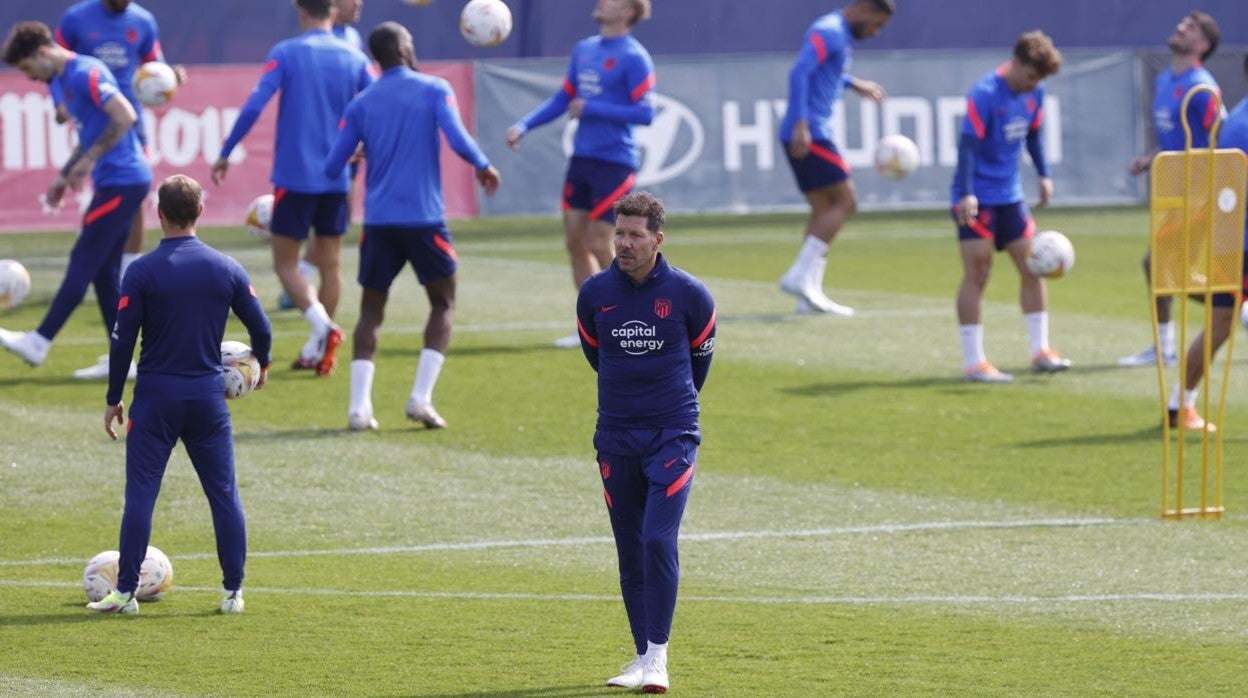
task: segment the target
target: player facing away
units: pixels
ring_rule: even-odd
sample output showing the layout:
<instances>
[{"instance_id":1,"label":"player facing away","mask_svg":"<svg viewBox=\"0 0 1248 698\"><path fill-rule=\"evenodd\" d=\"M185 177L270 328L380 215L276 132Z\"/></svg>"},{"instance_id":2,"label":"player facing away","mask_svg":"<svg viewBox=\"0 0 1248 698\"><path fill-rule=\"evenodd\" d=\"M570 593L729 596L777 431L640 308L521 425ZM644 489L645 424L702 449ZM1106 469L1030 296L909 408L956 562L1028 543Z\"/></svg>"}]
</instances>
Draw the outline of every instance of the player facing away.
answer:
<instances>
[{"instance_id":1,"label":"player facing away","mask_svg":"<svg viewBox=\"0 0 1248 698\"><path fill-rule=\"evenodd\" d=\"M77 189L90 173L94 184L93 196L84 216L81 231L71 251L65 275L41 324L35 331L23 333L0 329L0 344L33 366L42 365L58 332L85 297L88 286L93 286L107 334L113 326L119 294L120 259L136 213L150 190L151 172L134 127L136 116L133 106L122 95L112 74L102 62L92 56L76 54L55 43L50 29L40 22L22 22L12 28L3 48L5 63L17 67L30 79L51 83L64 95L64 102L77 127L78 145L44 194L49 206L59 206L67 189Z\"/></svg>"},{"instance_id":2,"label":"player facing away","mask_svg":"<svg viewBox=\"0 0 1248 698\"><path fill-rule=\"evenodd\" d=\"M454 93L445 79L419 74L411 34L396 22L383 22L369 34L369 48L383 71L381 78L348 105L325 168L327 177L339 174L360 145L365 149L367 190L358 282L363 287L359 320L354 333L348 425L353 431L377 429L371 395L375 371L373 360L391 285L404 266L410 263L427 294L431 307L411 395L405 409L408 418L431 428L446 428L446 423L433 406L432 393L442 367L451 333L455 302L457 258L445 220L439 157L441 132L459 156L476 167L476 176L488 195L495 193L501 177L462 125Z\"/></svg>"},{"instance_id":3,"label":"player facing away","mask_svg":"<svg viewBox=\"0 0 1248 698\"><path fill-rule=\"evenodd\" d=\"M271 328L241 264L200 241L195 226L203 209L201 188L195 180L180 174L167 178L159 188L158 216L165 235L157 248L134 263L125 279L112 339L104 428L111 439L118 439L113 424L125 422L124 378L140 333L143 339L126 436L125 499L120 532L120 554L117 586L105 598L86 606L93 611L130 614L139 612L134 594L151 532L153 512L170 453L180 439L195 469L211 510L225 593L218 609L223 613L243 612L242 586L246 553L245 521L235 476L231 418L225 402L220 347L231 310L247 328L253 350L262 367L257 388L267 383Z\"/></svg>"},{"instance_id":4,"label":"player facing away","mask_svg":"<svg viewBox=\"0 0 1248 698\"><path fill-rule=\"evenodd\" d=\"M1196 409L1196 402L1199 386L1208 368L1204 361L1204 345L1207 340L1210 344L1210 358L1214 356L1232 333L1237 310L1234 294L1222 293L1213 295L1209 336L1203 331L1192 341L1187 353L1181 402L1179 386L1175 385L1168 403L1168 417L1171 428L1177 426L1182 418L1184 429L1216 431L1216 425L1206 422ZM1248 96L1236 105L1220 127L1217 142L1218 147L1238 149L1248 154ZM1246 255L1243 276L1244 281L1243 296L1248 299L1248 255ZM1248 253L1248 219L1245 220L1244 250ZM1248 54L1244 61L1244 76L1248 79ZM1247 192L1240 192L1240 196L1248 196Z\"/></svg>"},{"instance_id":5,"label":"player facing away","mask_svg":"<svg viewBox=\"0 0 1248 698\"><path fill-rule=\"evenodd\" d=\"M364 0L335 0L334 6L337 13L332 28L333 34L355 50L364 51L363 42L359 32L353 25L359 22ZM312 250L307 248L298 263L298 272L311 286L316 284L317 268L311 258ZM347 212L348 228L353 216L356 178L359 163L353 163L348 171ZM296 307L288 294L283 289L278 298L278 310L284 310Z\"/></svg>"},{"instance_id":6,"label":"player facing away","mask_svg":"<svg viewBox=\"0 0 1248 698\"><path fill-rule=\"evenodd\" d=\"M562 87L549 99L507 130L506 141L514 151L527 131L550 122L566 112L578 124L562 195L565 242L569 257L574 285L579 288L585 280L612 262L613 204L632 189L640 163L639 149L633 131L635 125L650 125L656 113L650 97L656 81L653 63L648 52L630 33L632 27L651 16L651 0L597 0L592 16L600 27L599 34L582 40L574 47ZM559 348L574 348L580 344L576 333L555 340Z\"/></svg>"},{"instance_id":7,"label":"player facing away","mask_svg":"<svg viewBox=\"0 0 1248 698\"><path fill-rule=\"evenodd\" d=\"M1063 372L1072 364L1049 347L1046 280L1031 273L1025 263L1036 226L1024 198L1018 164L1024 143L1039 175L1039 207L1047 206L1054 192L1043 147L1043 79L1059 72L1062 57L1046 34L1033 30L1018 37L1011 60L981 77L967 94L967 112L960 135L957 167L951 187L952 213L957 225L963 272L956 299L965 380L992 383L1012 382L1014 376L1000 371L986 358L983 345L982 300L991 269L994 251L1007 251L1020 276L1020 303L1026 323L1034 373Z\"/></svg>"},{"instance_id":8,"label":"player facing away","mask_svg":"<svg viewBox=\"0 0 1248 698\"><path fill-rule=\"evenodd\" d=\"M1185 147L1184 116L1180 113L1185 96L1195 85L1206 85L1218 91L1216 80L1202 65L1215 51L1220 40L1220 31L1212 16L1195 10L1180 20L1167 42L1172 58L1170 67L1158 74L1155 81L1152 115L1157 141L1157 149L1132 159L1128 172L1135 177L1150 169L1153 157L1160 151L1182 151ZM1192 148L1208 148L1210 130L1215 123L1221 100L1201 91L1189 102L1186 119L1191 129ZM1173 297L1160 296L1155 299L1161 348L1165 365L1174 365L1177 361L1175 330L1172 315ZM1118 360L1120 367L1151 366L1157 363L1156 347L1150 346L1137 353ZM1149 249L1142 260L1145 279L1149 283L1151 253Z\"/></svg>"},{"instance_id":9,"label":"player facing away","mask_svg":"<svg viewBox=\"0 0 1248 698\"><path fill-rule=\"evenodd\" d=\"M298 369L315 369L318 375L327 376L336 365L335 351L346 335L332 320L341 294L341 240L347 229L347 174L341 171L335 178L325 177L324 166L346 103L374 80L367 58L332 35L333 0L295 0L304 34L278 43L268 54L261 78L240 113L212 169L213 182L219 184L229 170L229 155L247 134L275 92L281 91L271 180L275 187L270 239L275 271L284 289L310 325L309 337L292 367ZM311 256L321 275L319 292L298 271L301 244L315 228Z\"/></svg>"},{"instance_id":10,"label":"player facing away","mask_svg":"<svg viewBox=\"0 0 1248 698\"><path fill-rule=\"evenodd\" d=\"M577 321L582 349L598 376L598 417L594 443L607 508L616 543L622 595L637 654L608 685L664 694L668 688L667 645L676 602L679 571L677 536L693 478L700 435L698 397L710 369L716 329L714 301L705 286L690 274L669 265L660 250L665 239L663 204L648 192L638 191L615 202L615 262L583 283L577 301Z\"/></svg>"},{"instance_id":11,"label":"player facing away","mask_svg":"<svg viewBox=\"0 0 1248 698\"><path fill-rule=\"evenodd\" d=\"M141 106L133 91L133 76L140 65L155 61L164 62L157 23L150 12L129 0L81 0L67 9L54 33L55 41L70 51L94 56L106 64L117 82L119 90L135 109L137 119L134 127L142 147L147 148L147 136ZM142 205L135 212L120 263L120 274L124 276L126 269L141 253L144 234L144 215ZM96 364L73 372L74 377L81 379L106 379L108 371L108 356L103 354ZM62 92L54 82L51 90L58 123L65 123L70 119ZM175 65L174 71L180 85L186 82L187 72L183 66Z\"/></svg>"},{"instance_id":12,"label":"player facing away","mask_svg":"<svg viewBox=\"0 0 1248 698\"><path fill-rule=\"evenodd\" d=\"M797 311L853 316L853 308L832 301L822 290L829 245L856 210L857 202L849 167L832 141L831 122L834 107L846 87L875 102L883 101L886 92L876 83L849 75L854 42L875 37L894 14L894 0L854 0L846 8L820 17L809 27L789 76L789 93L786 113L780 127L780 139L786 150L799 187L811 209L803 241L795 260L780 280L780 289L798 298Z\"/></svg>"}]
</instances>

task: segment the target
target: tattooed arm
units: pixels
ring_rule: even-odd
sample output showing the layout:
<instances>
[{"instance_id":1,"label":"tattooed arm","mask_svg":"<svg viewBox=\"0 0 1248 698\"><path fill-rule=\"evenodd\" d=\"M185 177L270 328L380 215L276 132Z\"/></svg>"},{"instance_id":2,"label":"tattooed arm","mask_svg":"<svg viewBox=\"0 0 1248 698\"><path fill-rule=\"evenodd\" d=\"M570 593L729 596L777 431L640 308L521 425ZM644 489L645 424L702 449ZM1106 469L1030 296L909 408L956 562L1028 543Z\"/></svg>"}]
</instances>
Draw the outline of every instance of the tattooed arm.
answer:
<instances>
[{"instance_id":1,"label":"tattooed arm","mask_svg":"<svg viewBox=\"0 0 1248 698\"><path fill-rule=\"evenodd\" d=\"M48 190L46 195L47 203L52 206L58 205L67 188L77 188L91 171L96 161L115 146L135 124L137 117L133 108L125 98L114 98L103 104L103 109L110 117L110 121L98 138L90 146L85 148L80 144L73 152Z\"/></svg>"}]
</instances>

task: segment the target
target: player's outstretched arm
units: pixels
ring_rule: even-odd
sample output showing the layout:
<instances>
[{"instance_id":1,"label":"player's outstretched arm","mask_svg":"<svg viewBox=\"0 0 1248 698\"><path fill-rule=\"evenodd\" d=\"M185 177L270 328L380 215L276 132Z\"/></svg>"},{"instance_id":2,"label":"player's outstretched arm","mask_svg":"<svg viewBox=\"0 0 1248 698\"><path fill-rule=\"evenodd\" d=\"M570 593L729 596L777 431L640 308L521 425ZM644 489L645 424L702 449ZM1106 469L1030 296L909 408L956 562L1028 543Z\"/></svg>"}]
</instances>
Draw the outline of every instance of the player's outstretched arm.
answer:
<instances>
[{"instance_id":1,"label":"player's outstretched arm","mask_svg":"<svg viewBox=\"0 0 1248 698\"><path fill-rule=\"evenodd\" d=\"M872 81L850 77L848 81L848 86L857 94L876 103L880 103L886 98L886 90L880 85Z\"/></svg>"},{"instance_id":2,"label":"player's outstretched arm","mask_svg":"<svg viewBox=\"0 0 1248 698\"><path fill-rule=\"evenodd\" d=\"M244 104L232 128L223 145L218 159L211 169L213 183L219 185L224 178L229 168L228 159L234 148L242 141L258 119L267 103L280 88L283 78L283 64L276 50L269 54L260 79Z\"/></svg>"},{"instance_id":3,"label":"player's outstretched arm","mask_svg":"<svg viewBox=\"0 0 1248 698\"><path fill-rule=\"evenodd\" d=\"M501 183L501 176L497 169L491 165L485 168L476 170L476 177L478 182L482 187L487 196L493 196L497 191Z\"/></svg>"}]
</instances>

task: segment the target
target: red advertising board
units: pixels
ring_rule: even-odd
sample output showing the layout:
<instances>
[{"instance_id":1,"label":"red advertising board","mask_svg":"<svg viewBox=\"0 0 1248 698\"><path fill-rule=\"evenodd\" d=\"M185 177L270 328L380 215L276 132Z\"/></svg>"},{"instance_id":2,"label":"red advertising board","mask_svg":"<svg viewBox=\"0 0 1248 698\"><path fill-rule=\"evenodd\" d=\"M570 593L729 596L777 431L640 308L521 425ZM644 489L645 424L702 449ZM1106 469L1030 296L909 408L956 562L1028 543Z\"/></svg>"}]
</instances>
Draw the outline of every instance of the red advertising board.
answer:
<instances>
[{"instance_id":1,"label":"red advertising board","mask_svg":"<svg viewBox=\"0 0 1248 698\"><path fill-rule=\"evenodd\" d=\"M206 190L204 225L241 225L248 204L258 195L269 192L277 98L273 98L247 137L231 156L231 167L221 187L210 184L209 169L261 71L259 65L188 66L190 78L169 106L144 110L155 181L179 172L201 181ZM90 196L89 190L68 194L60 212L47 212L38 201L77 143L71 125L56 125L47 88L12 70L0 73L0 232L77 229ZM443 142L441 161L447 214L453 218L474 217L478 211L472 167L458 158ZM448 79L456 93L466 127L474 131L474 101L471 63L464 62L422 63L421 71ZM361 219L364 177L361 173L356 199L356 219ZM155 227L155 210L150 211L148 227Z\"/></svg>"}]
</instances>

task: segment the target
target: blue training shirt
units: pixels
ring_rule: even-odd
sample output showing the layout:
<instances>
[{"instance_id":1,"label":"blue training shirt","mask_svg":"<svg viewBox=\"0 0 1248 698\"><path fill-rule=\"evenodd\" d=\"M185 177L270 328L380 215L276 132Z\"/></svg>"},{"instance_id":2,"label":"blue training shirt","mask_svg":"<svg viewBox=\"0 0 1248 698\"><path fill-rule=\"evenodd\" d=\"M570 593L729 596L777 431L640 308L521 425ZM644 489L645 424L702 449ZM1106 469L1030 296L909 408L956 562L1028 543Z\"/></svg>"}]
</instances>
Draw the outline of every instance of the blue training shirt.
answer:
<instances>
[{"instance_id":1,"label":"blue training shirt","mask_svg":"<svg viewBox=\"0 0 1248 698\"><path fill-rule=\"evenodd\" d=\"M363 40L359 32L354 26L343 24L334 24L332 28L332 33L338 38L354 49L363 52L364 48Z\"/></svg>"},{"instance_id":2,"label":"blue training shirt","mask_svg":"<svg viewBox=\"0 0 1248 698\"><path fill-rule=\"evenodd\" d=\"M1180 112L1184 97L1191 88L1197 85L1209 85L1220 95L1220 91L1212 75L1202 66L1196 66L1176 75L1170 67L1158 74L1154 85L1153 114L1154 126L1161 151L1179 151L1184 149L1186 137ZM1188 106L1187 120L1192 132L1192 148L1208 147L1210 130L1215 122L1221 99L1214 99L1205 91L1194 95Z\"/></svg>"},{"instance_id":3,"label":"blue training shirt","mask_svg":"<svg viewBox=\"0 0 1248 698\"><path fill-rule=\"evenodd\" d=\"M103 108L110 99L121 98L117 83L113 75L103 63L94 57L77 54L66 63L64 71L52 80L52 90L63 95L64 103L76 125L80 147L85 150L91 147L111 122L111 117ZM152 174L136 130L131 127L114 146L96 161L91 174L95 188L151 183Z\"/></svg>"},{"instance_id":4,"label":"blue training shirt","mask_svg":"<svg viewBox=\"0 0 1248 698\"><path fill-rule=\"evenodd\" d=\"M980 204L997 205L1019 202L1024 200L1019 165L1021 151L1026 140L1041 177L1049 176L1041 145L1043 118L1044 87L1039 86L1031 92L1015 94L1010 88L1004 76L1002 67L983 75L971 88L967 96L967 112L961 133L964 144L959 155L958 173L954 177L950 196L955 204L966 195L974 193ZM972 181L971 190L967 190L967 180Z\"/></svg>"},{"instance_id":5,"label":"blue training shirt","mask_svg":"<svg viewBox=\"0 0 1248 698\"><path fill-rule=\"evenodd\" d=\"M780 140L786 144L791 142L794 128L799 120L806 120L813 140L831 140L831 121L834 107L851 78L848 72L852 61L854 39L842 13L837 11L816 19L808 29L789 76L789 93L787 109L780 127Z\"/></svg>"},{"instance_id":6,"label":"blue training shirt","mask_svg":"<svg viewBox=\"0 0 1248 698\"><path fill-rule=\"evenodd\" d=\"M650 95L656 83L653 61L642 44L630 35L617 37L594 36L581 40L573 50L561 90L514 125L524 133L546 123L565 113L572 98L587 100L574 139L573 155L625 165L635 170L640 166L639 150L633 131L634 125L648 125L653 121L655 110Z\"/></svg>"},{"instance_id":7,"label":"blue training shirt","mask_svg":"<svg viewBox=\"0 0 1248 698\"><path fill-rule=\"evenodd\" d=\"M200 400L224 397L220 346L231 309L249 330L251 349L263 367L269 364L272 339L270 325L241 264L193 236L162 239L157 248L134 261L124 276L110 350L110 379L106 399L109 406L121 401L125 378L140 330L143 336L134 395L160 399Z\"/></svg>"},{"instance_id":8,"label":"blue training shirt","mask_svg":"<svg viewBox=\"0 0 1248 698\"><path fill-rule=\"evenodd\" d=\"M1248 97L1239 102L1224 120L1219 130L1218 143L1218 148L1236 148L1248 154ZM1245 250L1248 251L1248 210L1246 210L1245 231ZM1240 198L1248 198L1248 191L1239 192Z\"/></svg>"},{"instance_id":9,"label":"blue training shirt","mask_svg":"<svg viewBox=\"0 0 1248 698\"><path fill-rule=\"evenodd\" d=\"M324 172L324 164L337 134L337 128L347 104L374 80L372 67L362 53L349 47L330 32L312 29L297 37L280 42L268 54L261 78L246 102L222 148L220 156L226 159L252 127L273 95L281 90L271 180L276 187L307 194L344 193L348 191L348 179L345 171L330 179Z\"/></svg>"},{"instance_id":10,"label":"blue training shirt","mask_svg":"<svg viewBox=\"0 0 1248 698\"><path fill-rule=\"evenodd\" d=\"M324 174L331 178L338 176L360 142L364 142L366 171L365 225L427 226L443 223L445 216L439 160L440 148L439 130L444 133L453 150L479 170L488 167L490 162L463 126L454 93L448 82L441 78L422 74L405 66L387 69L378 81L364 91L346 107L337 138L325 164Z\"/></svg>"},{"instance_id":11,"label":"blue training shirt","mask_svg":"<svg viewBox=\"0 0 1248 698\"><path fill-rule=\"evenodd\" d=\"M132 1L123 12L117 13L107 8L102 0L81 0L67 9L55 31L55 40L63 47L76 53L92 55L103 62L113 74L121 92L138 112L141 108L133 90L133 75L142 63L164 60L158 37L158 27L154 16L147 10ZM57 89L52 89L54 104L61 104L64 98Z\"/></svg>"},{"instance_id":12,"label":"blue training shirt","mask_svg":"<svg viewBox=\"0 0 1248 698\"><path fill-rule=\"evenodd\" d=\"M643 283L638 285L615 263L587 280L580 289L577 305L578 330L586 357L598 373L598 429L644 429L649 428L698 429L698 393L706 377L712 358L716 328L714 301L705 286L695 277L670 265L660 253L655 268Z\"/></svg>"}]
</instances>

